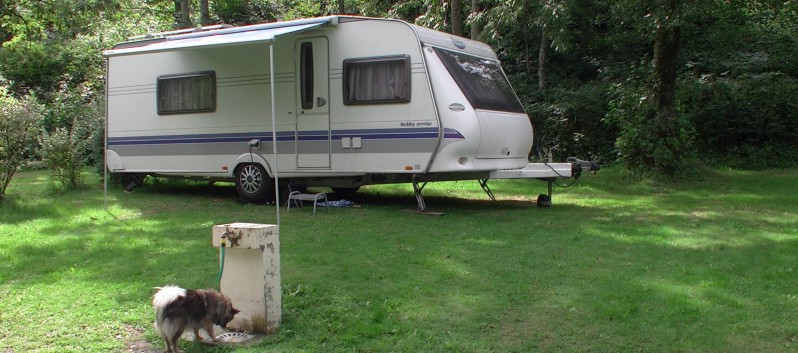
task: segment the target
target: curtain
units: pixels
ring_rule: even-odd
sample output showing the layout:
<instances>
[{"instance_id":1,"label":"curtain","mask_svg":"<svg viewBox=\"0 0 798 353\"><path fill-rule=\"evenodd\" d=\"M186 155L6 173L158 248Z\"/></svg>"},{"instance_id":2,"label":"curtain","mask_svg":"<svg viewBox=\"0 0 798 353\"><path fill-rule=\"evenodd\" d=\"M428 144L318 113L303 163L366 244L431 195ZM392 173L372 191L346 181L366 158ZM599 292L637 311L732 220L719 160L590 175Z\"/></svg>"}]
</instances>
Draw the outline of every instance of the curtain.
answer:
<instances>
[{"instance_id":1,"label":"curtain","mask_svg":"<svg viewBox=\"0 0 798 353\"><path fill-rule=\"evenodd\" d=\"M159 106L158 110L160 114L198 112L212 111L215 109L214 94L214 77L213 73L204 73L196 75L170 78L159 78L158 83Z\"/></svg>"},{"instance_id":2,"label":"curtain","mask_svg":"<svg viewBox=\"0 0 798 353\"><path fill-rule=\"evenodd\" d=\"M392 59L390 60L355 62L347 63L345 83L346 89L346 102L352 104L368 102L377 103L395 101L409 101L409 75L406 59Z\"/></svg>"}]
</instances>

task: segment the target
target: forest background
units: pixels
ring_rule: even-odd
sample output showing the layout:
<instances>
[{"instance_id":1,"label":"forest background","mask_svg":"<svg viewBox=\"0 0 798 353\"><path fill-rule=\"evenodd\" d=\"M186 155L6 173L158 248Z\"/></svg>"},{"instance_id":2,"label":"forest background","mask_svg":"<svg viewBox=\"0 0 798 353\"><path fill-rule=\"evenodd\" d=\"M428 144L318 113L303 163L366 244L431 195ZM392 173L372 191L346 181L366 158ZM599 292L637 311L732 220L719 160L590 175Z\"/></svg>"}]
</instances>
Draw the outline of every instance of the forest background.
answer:
<instances>
[{"instance_id":1,"label":"forest background","mask_svg":"<svg viewBox=\"0 0 798 353\"><path fill-rule=\"evenodd\" d=\"M320 0L3 0L0 7L0 198L18 167L44 165L66 186L81 184L80 168L91 164L102 170L104 68L102 52L131 36L218 23L241 25L336 14L347 14L395 18L489 43L498 53L503 66L536 129L532 159L543 160L550 151L556 161L573 155L607 164L618 163L633 174L643 177L689 178L704 166L758 169L798 166L798 33L798 1L786 0L509 0Z\"/></svg>"}]
</instances>

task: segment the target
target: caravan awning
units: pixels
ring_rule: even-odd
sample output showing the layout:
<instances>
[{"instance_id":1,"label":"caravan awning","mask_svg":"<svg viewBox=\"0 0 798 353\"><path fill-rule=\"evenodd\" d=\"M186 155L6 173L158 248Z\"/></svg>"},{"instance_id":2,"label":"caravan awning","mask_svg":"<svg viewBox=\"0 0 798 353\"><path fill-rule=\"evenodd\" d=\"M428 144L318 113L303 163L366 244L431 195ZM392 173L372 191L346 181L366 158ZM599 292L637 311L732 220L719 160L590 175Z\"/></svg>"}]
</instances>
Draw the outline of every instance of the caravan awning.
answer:
<instances>
[{"instance_id":1,"label":"caravan awning","mask_svg":"<svg viewBox=\"0 0 798 353\"><path fill-rule=\"evenodd\" d=\"M259 42L272 42L279 36L300 32L319 27L326 24L334 23L335 17L324 17L315 19L285 22L280 22L248 26L219 30L178 35L166 37L159 40L144 40L139 43L133 42L125 43L103 53L104 56L109 57L148 52L159 52L195 48L217 46L234 45Z\"/></svg>"}]
</instances>

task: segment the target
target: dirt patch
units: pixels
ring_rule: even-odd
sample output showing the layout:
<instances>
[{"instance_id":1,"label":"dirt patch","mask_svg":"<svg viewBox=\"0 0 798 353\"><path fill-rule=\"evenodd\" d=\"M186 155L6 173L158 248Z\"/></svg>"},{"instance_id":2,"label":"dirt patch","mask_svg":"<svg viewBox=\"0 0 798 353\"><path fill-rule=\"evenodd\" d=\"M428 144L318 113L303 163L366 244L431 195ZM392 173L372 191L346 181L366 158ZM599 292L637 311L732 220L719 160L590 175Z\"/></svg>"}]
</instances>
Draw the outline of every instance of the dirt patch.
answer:
<instances>
[{"instance_id":1,"label":"dirt patch","mask_svg":"<svg viewBox=\"0 0 798 353\"><path fill-rule=\"evenodd\" d=\"M131 353L162 353L163 349L156 348L148 341L144 340L144 329L133 325L124 324L124 328L126 333L125 342L126 348L124 352Z\"/></svg>"}]
</instances>

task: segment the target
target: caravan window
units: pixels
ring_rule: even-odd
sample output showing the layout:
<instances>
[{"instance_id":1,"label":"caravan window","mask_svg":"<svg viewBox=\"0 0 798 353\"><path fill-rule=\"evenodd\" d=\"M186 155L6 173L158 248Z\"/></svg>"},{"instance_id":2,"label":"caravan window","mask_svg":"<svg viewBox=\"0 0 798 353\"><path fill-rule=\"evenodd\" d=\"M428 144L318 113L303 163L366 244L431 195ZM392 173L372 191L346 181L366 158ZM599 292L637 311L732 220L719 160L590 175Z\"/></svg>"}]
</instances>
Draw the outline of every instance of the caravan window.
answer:
<instances>
[{"instance_id":1,"label":"caravan window","mask_svg":"<svg viewBox=\"0 0 798 353\"><path fill-rule=\"evenodd\" d=\"M343 69L343 78L344 101L345 105L391 103L401 103L410 101L410 58L406 55L399 56L350 59L344 60Z\"/></svg>"},{"instance_id":2,"label":"caravan window","mask_svg":"<svg viewBox=\"0 0 798 353\"><path fill-rule=\"evenodd\" d=\"M434 48L437 54L451 75L474 109L524 113L523 108L514 93L498 62L448 50Z\"/></svg>"},{"instance_id":3,"label":"caravan window","mask_svg":"<svg viewBox=\"0 0 798 353\"><path fill-rule=\"evenodd\" d=\"M175 75L167 75L158 77L157 82L157 90L158 98L157 107L159 115L170 114L205 112L211 112L215 111L216 105L216 83L214 70L204 72Z\"/></svg>"},{"instance_id":4,"label":"caravan window","mask_svg":"<svg viewBox=\"0 0 798 353\"><path fill-rule=\"evenodd\" d=\"M313 47L311 42L306 42L301 44L300 65L301 105L302 109L313 109L314 85L313 58Z\"/></svg>"}]
</instances>

